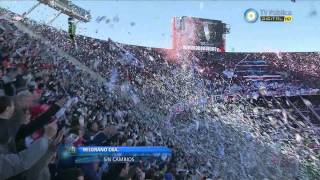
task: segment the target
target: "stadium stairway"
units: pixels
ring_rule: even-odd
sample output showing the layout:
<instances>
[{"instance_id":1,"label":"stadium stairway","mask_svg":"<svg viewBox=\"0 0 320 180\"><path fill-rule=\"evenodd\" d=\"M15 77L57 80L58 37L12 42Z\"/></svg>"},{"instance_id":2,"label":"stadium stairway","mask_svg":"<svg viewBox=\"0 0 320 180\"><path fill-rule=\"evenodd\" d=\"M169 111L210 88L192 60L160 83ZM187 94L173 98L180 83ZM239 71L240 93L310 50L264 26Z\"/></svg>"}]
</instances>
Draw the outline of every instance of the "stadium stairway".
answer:
<instances>
[{"instance_id":1,"label":"stadium stairway","mask_svg":"<svg viewBox=\"0 0 320 180\"><path fill-rule=\"evenodd\" d=\"M299 115L299 116L303 118L313 130L318 131L319 129L319 127L317 127L311 122L310 118L306 117L294 104L287 96L286 99L289 103Z\"/></svg>"},{"instance_id":2,"label":"stadium stairway","mask_svg":"<svg viewBox=\"0 0 320 180\"><path fill-rule=\"evenodd\" d=\"M314 115L320 124L320 117L317 112L316 112L312 106L312 105L309 101L305 99L301 96L300 97L303 102Z\"/></svg>"}]
</instances>

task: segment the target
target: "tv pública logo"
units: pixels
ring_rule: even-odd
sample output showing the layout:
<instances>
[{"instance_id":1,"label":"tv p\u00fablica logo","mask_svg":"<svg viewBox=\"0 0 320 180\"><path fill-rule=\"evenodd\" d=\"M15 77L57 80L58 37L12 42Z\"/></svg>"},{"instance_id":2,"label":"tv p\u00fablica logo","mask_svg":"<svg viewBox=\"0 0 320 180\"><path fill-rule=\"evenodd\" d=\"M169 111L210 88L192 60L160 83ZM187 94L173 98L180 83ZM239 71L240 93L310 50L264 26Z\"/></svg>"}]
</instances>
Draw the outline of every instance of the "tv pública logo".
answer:
<instances>
[{"instance_id":1,"label":"tv p\u00fablica logo","mask_svg":"<svg viewBox=\"0 0 320 180\"><path fill-rule=\"evenodd\" d=\"M249 23L254 23L258 20L259 16L258 12L254 9L247 9L244 14L244 16L245 20Z\"/></svg>"}]
</instances>

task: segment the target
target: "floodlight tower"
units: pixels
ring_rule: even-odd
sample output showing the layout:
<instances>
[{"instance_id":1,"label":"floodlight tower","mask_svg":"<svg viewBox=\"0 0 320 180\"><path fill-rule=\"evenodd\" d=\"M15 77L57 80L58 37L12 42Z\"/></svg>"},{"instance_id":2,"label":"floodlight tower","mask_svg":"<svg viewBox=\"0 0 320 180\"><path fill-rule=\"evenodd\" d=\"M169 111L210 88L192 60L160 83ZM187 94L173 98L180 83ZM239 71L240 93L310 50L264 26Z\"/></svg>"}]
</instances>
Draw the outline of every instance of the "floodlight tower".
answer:
<instances>
[{"instance_id":1,"label":"floodlight tower","mask_svg":"<svg viewBox=\"0 0 320 180\"><path fill-rule=\"evenodd\" d=\"M54 16L47 24L49 24L53 22L56 18L62 14L64 14L77 20L83 22L88 22L92 19L91 18L90 12L72 3L71 0L36 0L39 2L22 15L23 17L27 16L30 13L37 7L41 4L44 4L58 11L59 13Z\"/></svg>"}]
</instances>

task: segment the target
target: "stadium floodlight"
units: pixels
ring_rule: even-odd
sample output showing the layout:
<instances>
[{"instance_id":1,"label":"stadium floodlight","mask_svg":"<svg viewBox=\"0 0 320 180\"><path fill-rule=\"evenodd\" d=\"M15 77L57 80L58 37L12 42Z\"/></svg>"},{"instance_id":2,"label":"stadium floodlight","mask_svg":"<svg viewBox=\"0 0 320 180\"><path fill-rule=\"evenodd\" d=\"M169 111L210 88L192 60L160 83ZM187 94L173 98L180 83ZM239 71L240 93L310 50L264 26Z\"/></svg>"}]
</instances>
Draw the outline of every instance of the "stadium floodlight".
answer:
<instances>
[{"instance_id":1,"label":"stadium floodlight","mask_svg":"<svg viewBox=\"0 0 320 180\"><path fill-rule=\"evenodd\" d=\"M83 22L89 22L91 18L90 12L74 4L69 0L37 0L41 3L47 5L52 8L60 12L59 15L62 13L68 15L68 16Z\"/></svg>"}]
</instances>

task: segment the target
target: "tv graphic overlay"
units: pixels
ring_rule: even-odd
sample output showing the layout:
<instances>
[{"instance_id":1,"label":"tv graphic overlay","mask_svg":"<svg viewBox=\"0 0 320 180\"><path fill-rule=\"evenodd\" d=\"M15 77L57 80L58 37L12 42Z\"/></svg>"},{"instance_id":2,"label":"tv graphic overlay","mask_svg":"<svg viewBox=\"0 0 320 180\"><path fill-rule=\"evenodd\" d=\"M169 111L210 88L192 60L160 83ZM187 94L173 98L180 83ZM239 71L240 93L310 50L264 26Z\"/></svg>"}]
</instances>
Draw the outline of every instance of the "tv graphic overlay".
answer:
<instances>
[{"instance_id":1,"label":"tv graphic overlay","mask_svg":"<svg viewBox=\"0 0 320 180\"><path fill-rule=\"evenodd\" d=\"M65 159L70 158L74 159L74 162L78 164L84 163L97 162L123 163L132 163L157 159L161 161L166 161L172 156L172 152L169 148L160 146L147 146L129 147L123 146L119 147L99 146L84 146L78 147L70 146L64 148L60 152Z\"/></svg>"},{"instance_id":2,"label":"tv graphic overlay","mask_svg":"<svg viewBox=\"0 0 320 180\"><path fill-rule=\"evenodd\" d=\"M245 20L249 23L254 23L259 19L259 15L257 11L255 9L251 9L251 8L247 10L246 10L244 14L244 16Z\"/></svg>"},{"instance_id":3,"label":"tv graphic overlay","mask_svg":"<svg viewBox=\"0 0 320 180\"><path fill-rule=\"evenodd\" d=\"M294 19L293 18L292 16L261 16L260 19L261 21L266 22L290 22Z\"/></svg>"},{"instance_id":4,"label":"tv graphic overlay","mask_svg":"<svg viewBox=\"0 0 320 180\"><path fill-rule=\"evenodd\" d=\"M262 22L291 22L293 19L292 13L290 10L286 10L280 9L282 10L276 9L260 9L259 12L261 13L258 13L258 11L254 9L250 8L251 9L247 9L244 13L244 18L246 22L250 23L254 23L258 21L259 20Z\"/></svg>"}]
</instances>

